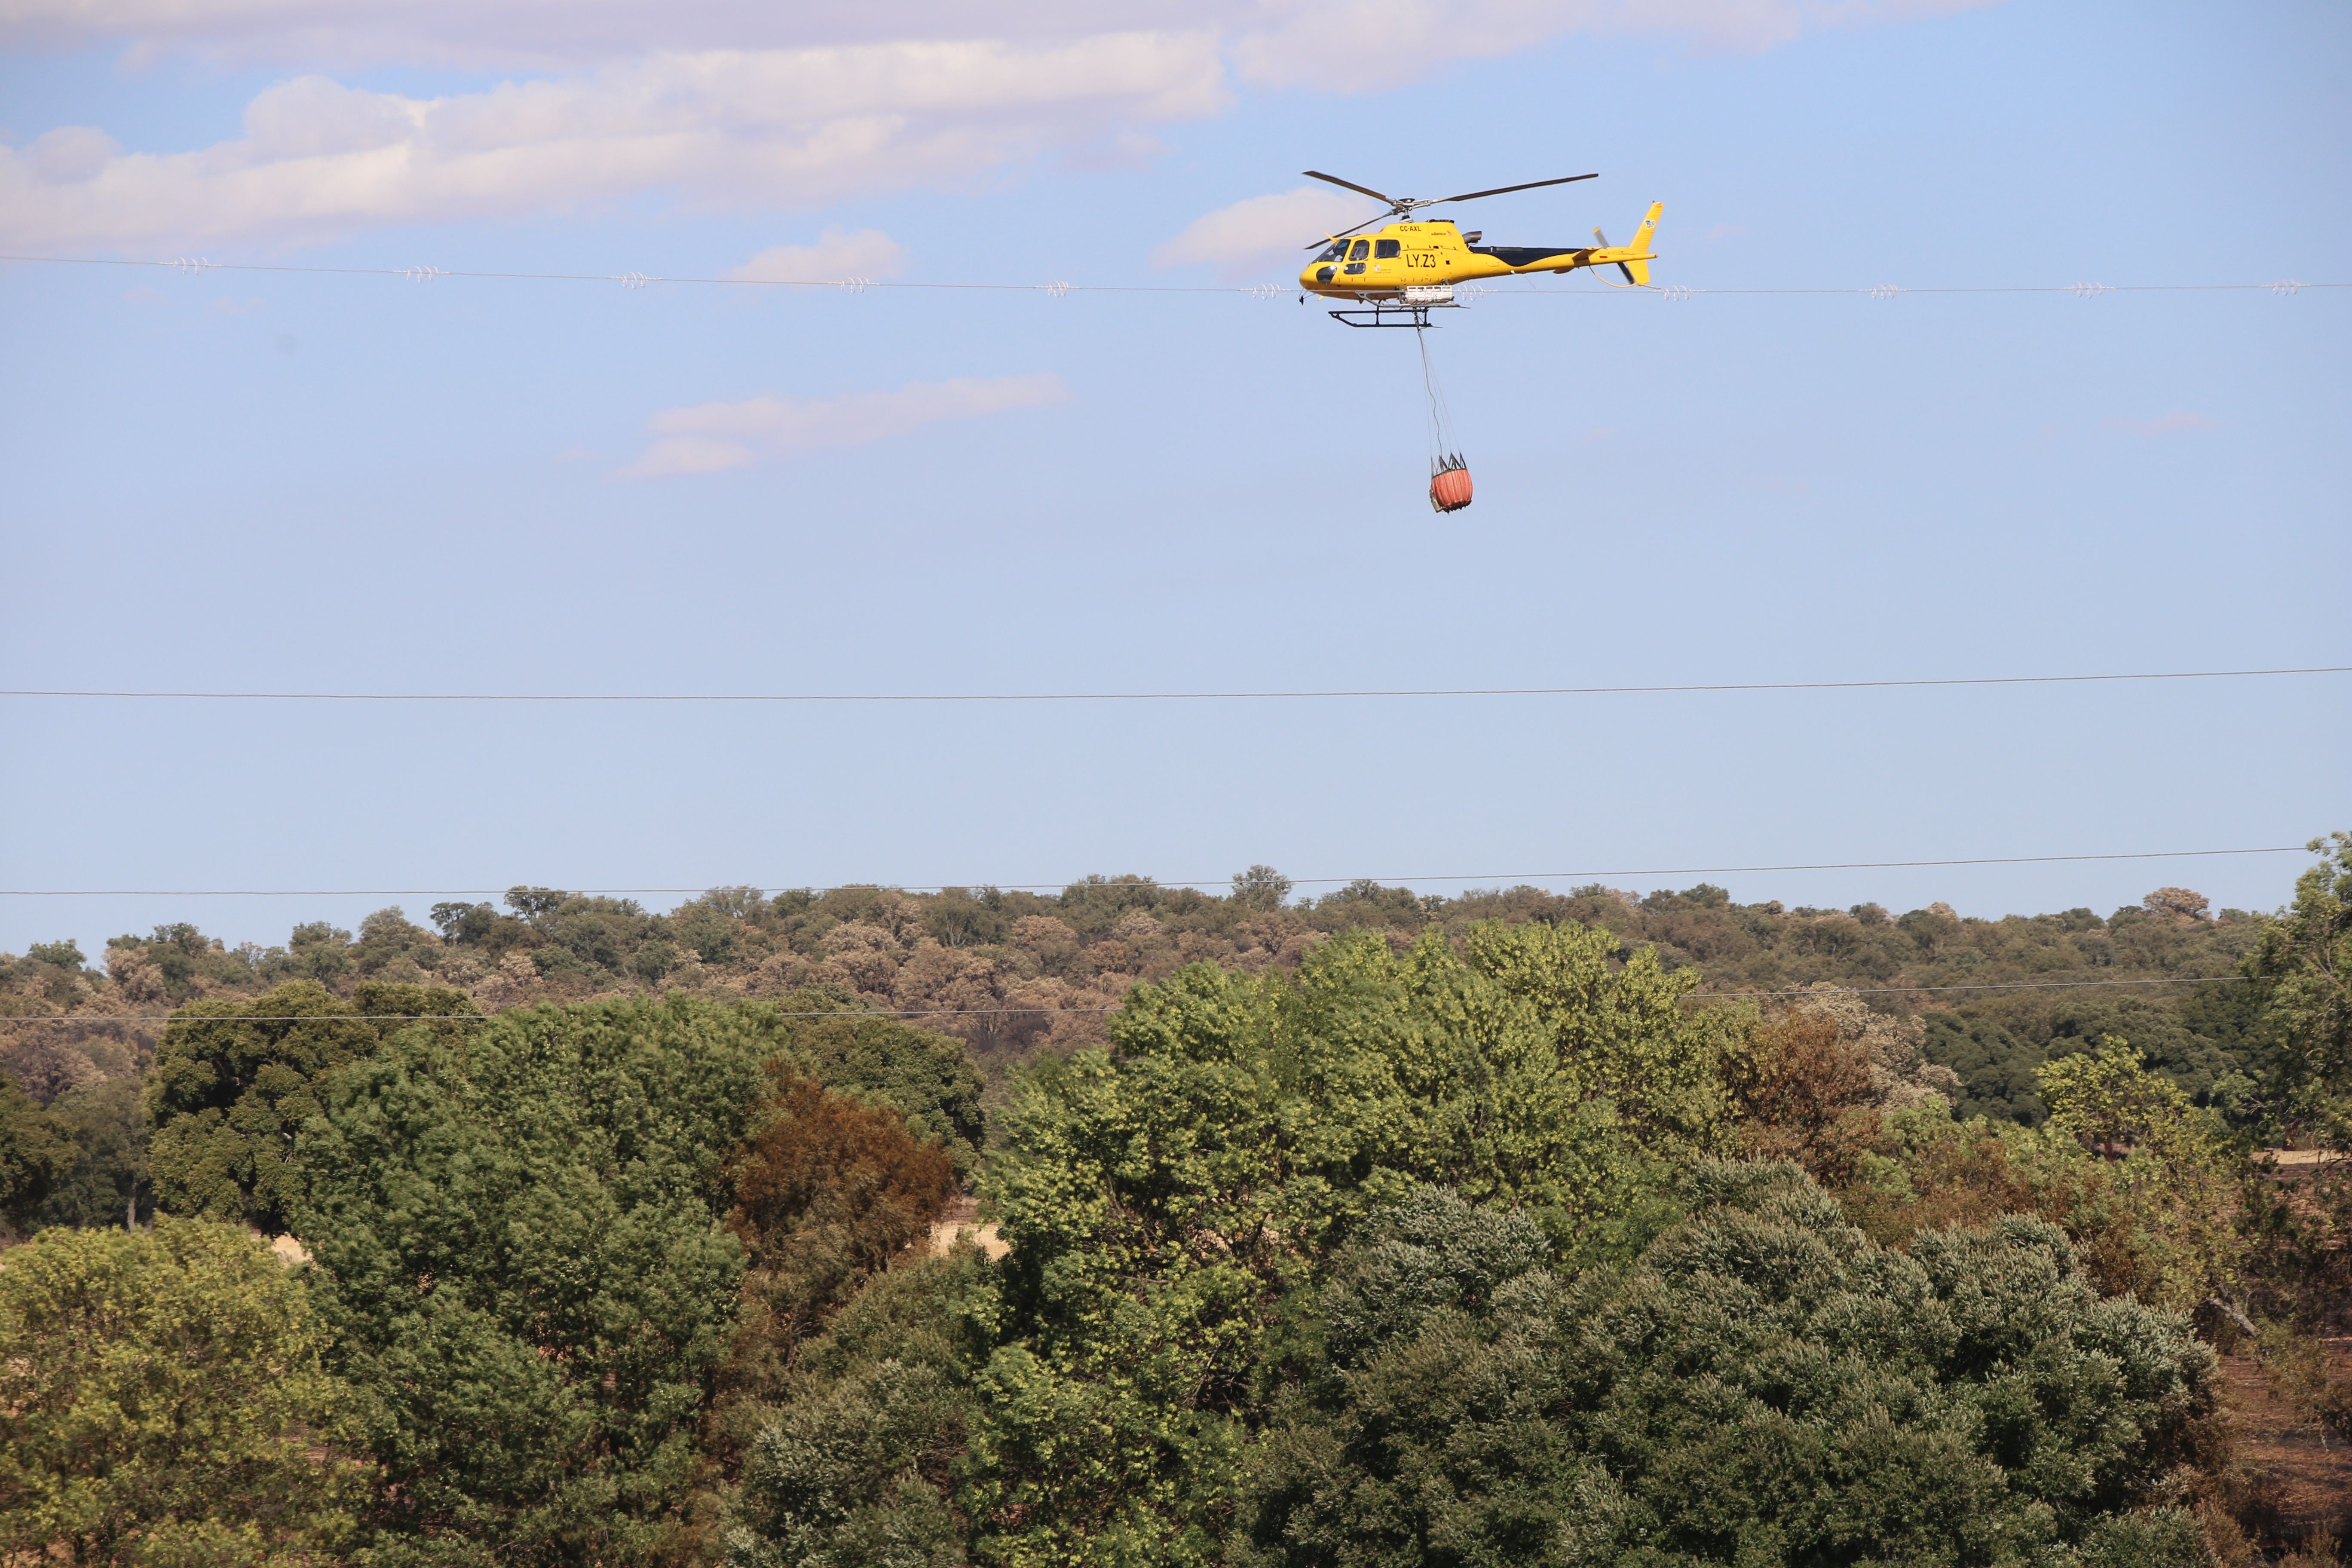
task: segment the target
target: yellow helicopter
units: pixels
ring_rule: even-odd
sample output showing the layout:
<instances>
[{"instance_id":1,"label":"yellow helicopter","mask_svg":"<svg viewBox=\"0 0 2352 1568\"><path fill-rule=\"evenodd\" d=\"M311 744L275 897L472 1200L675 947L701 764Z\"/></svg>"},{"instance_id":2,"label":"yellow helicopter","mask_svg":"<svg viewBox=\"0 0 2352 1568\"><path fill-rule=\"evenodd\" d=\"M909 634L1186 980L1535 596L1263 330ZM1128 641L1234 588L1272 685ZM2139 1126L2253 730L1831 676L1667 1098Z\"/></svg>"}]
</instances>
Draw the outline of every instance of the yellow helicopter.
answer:
<instances>
[{"instance_id":1,"label":"yellow helicopter","mask_svg":"<svg viewBox=\"0 0 2352 1568\"><path fill-rule=\"evenodd\" d=\"M1307 176L1358 192L1387 205L1390 211L1307 247L1322 251L1298 276L1303 293L1369 303L1371 310L1334 310L1329 313L1349 326L1427 327L1429 309L1454 306L1455 286L1495 278L1615 266L1630 288L1649 284L1650 244L1664 205L1652 203L1629 246L1611 247L1597 227L1594 247L1482 246L1482 231L1462 232L1451 219L1419 219L1413 215L1425 207L1596 178L1597 174L1563 177L1433 199L1397 198L1336 176L1310 170ZM1375 224L1382 225L1375 234L1350 238Z\"/></svg>"}]
</instances>

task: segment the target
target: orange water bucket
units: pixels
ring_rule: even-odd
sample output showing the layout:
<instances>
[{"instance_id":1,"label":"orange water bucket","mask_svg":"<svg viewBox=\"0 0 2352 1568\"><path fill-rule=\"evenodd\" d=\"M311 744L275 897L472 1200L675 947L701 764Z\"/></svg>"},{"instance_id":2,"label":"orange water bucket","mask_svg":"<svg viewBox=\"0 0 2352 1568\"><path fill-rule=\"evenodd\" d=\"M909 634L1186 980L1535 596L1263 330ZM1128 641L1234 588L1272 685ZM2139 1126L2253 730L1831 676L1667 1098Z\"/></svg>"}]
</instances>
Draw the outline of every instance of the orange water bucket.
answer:
<instances>
[{"instance_id":1,"label":"orange water bucket","mask_svg":"<svg viewBox=\"0 0 2352 1568\"><path fill-rule=\"evenodd\" d=\"M1433 472L1429 489L1429 497L1434 511L1446 514L1470 506L1473 499L1473 482L1465 465L1458 455L1453 455L1443 461Z\"/></svg>"}]
</instances>

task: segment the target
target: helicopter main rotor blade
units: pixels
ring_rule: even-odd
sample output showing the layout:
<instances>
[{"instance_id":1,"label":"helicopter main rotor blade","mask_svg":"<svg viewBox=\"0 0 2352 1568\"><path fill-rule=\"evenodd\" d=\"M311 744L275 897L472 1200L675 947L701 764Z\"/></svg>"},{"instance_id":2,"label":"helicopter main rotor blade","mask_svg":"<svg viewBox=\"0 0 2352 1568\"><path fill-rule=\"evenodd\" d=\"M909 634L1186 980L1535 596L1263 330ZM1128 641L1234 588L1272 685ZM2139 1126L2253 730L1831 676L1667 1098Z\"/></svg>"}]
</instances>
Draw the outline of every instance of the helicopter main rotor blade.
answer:
<instances>
[{"instance_id":1,"label":"helicopter main rotor blade","mask_svg":"<svg viewBox=\"0 0 2352 1568\"><path fill-rule=\"evenodd\" d=\"M1364 194L1393 207L1400 205L1395 199L1365 186L1326 174L1312 170L1303 172L1306 177L1314 178Z\"/></svg>"},{"instance_id":2,"label":"helicopter main rotor blade","mask_svg":"<svg viewBox=\"0 0 2352 1568\"><path fill-rule=\"evenodd\" d=\"M1598 173L1562 177L1464 194L1433 201L1393 198L1371 188L1322 172L1310 170L1302 172L1307 176L1368 195L1389 205L1391 211L1303 247L1310 252L1329 242L1347 237L1394 216L1410 218L1412 213L1423 207L1597 178Z\"/></svg>"},{"instance_id":3,"label":"helicopter main rotor blade","mask_svg":"<svg viewBox=\"0 0 2352 1568\"><path fill-rule=\"evenodd\" d=\"M1491 195L1597 178L1597 173L1581 175L1563 177L1469 193L1439 199L1446 203L1470 200ZM1434 202L1425 205L1440 205Z\"/></svg>"},{"instance_id":4,"label":"helicopter main rotor blade","mask_svg":"<svg viewBox=\"0 0 2352 1568\"><path fill-rule=\"evenodd\" d=\"M1373 218L1311 243L1303 248L1311 251L1328 244L1351 237L1374 225L1386 222L1393 214L1383 214Z\"/></svg>"}]
</instances>

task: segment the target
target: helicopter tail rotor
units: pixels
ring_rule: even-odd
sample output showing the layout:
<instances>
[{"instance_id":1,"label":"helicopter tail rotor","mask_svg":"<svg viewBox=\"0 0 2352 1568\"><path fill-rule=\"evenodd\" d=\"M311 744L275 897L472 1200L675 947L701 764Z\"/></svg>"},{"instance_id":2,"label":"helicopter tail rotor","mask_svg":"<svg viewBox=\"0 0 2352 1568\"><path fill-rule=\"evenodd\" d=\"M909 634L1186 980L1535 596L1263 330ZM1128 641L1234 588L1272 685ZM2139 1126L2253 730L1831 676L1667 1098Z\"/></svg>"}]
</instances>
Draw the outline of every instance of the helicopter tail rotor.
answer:
<instances>
[{"instance_id":1,"label":"helicopter tail rotor","mask_svg":"<svg viewBox=\"0 0 2352 1568\"><path fill-rule=\"evenodd\" d=\"M1615 265L1630 287L1648 287L1650 281L1649 262L1655 258L1650 250L1650 244L1663 210L1663 204L1654 202L1649 207L1630 245L1622 247L1611 247L1598 226L1592 231L1599 247L1591 255L1591 265Z\"/></svg>"}]
</instances>

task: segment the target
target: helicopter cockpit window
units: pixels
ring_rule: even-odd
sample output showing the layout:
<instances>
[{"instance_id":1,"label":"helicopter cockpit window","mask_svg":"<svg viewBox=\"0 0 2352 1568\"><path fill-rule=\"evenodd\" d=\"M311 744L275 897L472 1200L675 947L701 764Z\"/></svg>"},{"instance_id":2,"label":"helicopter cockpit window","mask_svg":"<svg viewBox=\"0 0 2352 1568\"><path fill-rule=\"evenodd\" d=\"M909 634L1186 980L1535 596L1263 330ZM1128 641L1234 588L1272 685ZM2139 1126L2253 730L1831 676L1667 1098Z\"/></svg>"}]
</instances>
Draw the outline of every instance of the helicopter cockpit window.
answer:
<instances>
[{"instance_id":1,"label":"helicopter cockpit window","mask_svg":"<svg viewBox=\"0 0 2352 1568\"><path fill-rule=\"evenodd\" d=\"M1345 241L1340 241L1330 246L1316 259L1319 262L1328 262L1339 260L1347 247Z\"/></svg>"},{"instance_id":2,"label":"helicopter cockpit window","mask_svg":"<svg viewBox=\"0 0 2352 1568\"><path fill-rule=\"evenodd\" d=\"M1357 239L1353 244L1349 257L1349 260L1361 261L1369 255L1370 242L1364 239Z\"/></svg>"},{"instance_id":3,"label":"helicopter cockpit window","mask_svg":"<svg viewBox=\"0 0 2352 1568\"><path fill-rule=\"evenodd\" d=\"M1382 239L1376 242L1375 250L1375 258L1384 259L1398 258L1401 252L1401 242L1393 239Z\"/></svg>"}]
</instances>

